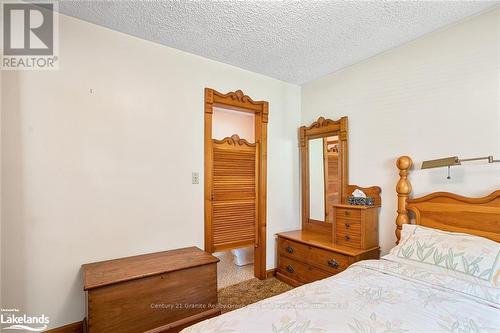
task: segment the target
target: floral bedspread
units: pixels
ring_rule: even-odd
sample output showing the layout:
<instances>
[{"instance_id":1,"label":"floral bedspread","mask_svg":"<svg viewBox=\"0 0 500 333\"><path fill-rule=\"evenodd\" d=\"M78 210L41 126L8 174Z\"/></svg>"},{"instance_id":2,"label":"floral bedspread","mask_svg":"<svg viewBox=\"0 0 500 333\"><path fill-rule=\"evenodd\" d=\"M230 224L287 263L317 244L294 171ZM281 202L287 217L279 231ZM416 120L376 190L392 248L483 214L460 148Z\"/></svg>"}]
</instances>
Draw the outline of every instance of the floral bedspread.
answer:
<instances>
[{"instance_id":1,"label":"floral bedspread","mask_svg":"<svg viewBox=\"0 0 500 333\"><path fill-rule=\"evenodd\" d=\"M426 269L406 263L381 259L358 262L345 271L332 277L302 286L285 293L199 323L185 329L183 333L204 332L347 332L364 333L389 332L500 332L500 289L476 279L470 278L464 279L462 275L434 269Z\"/></svg>"}]
</instances>

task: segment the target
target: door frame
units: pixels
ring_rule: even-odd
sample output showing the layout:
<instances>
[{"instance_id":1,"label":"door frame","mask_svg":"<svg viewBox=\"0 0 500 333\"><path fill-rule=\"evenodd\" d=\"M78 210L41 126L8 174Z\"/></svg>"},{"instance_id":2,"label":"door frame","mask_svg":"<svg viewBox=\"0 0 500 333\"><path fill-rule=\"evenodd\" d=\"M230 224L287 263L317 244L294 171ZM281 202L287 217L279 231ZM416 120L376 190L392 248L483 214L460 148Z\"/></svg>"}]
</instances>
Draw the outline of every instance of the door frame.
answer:
<instances>
[{"instance_id":1,"label":"door frame","mask_svg":"<svg viewBox=\"0 0 500 333\"><path fill-rule=\"evenodd\" d=\"M266 228L267 194L267 130L269 107L267 101L254 101L240 90L223 94L211 88L205 88L204 123L204 218L205 251L212 253L212 219L211 221L212 194L212 118L214 106L238 111L251 113L255 115L254 128L255 141L258 145L258 161L259 161L257 178L258 182L258 189L256 197L256 204L258 208L257 224L256 229L257 243L254 250L254 276L260 279L266 279Z\"/></svg>"}]
</instances>

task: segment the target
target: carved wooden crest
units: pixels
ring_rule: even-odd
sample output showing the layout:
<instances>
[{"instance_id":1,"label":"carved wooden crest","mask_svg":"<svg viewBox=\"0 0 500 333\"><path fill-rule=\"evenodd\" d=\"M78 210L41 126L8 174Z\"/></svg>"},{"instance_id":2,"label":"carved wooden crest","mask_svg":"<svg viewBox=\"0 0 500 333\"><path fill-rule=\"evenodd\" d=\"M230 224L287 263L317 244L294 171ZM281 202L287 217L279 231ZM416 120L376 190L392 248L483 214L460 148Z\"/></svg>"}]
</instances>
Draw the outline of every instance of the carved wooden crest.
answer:
<instances>
[{"instance_id":1,"label":"carved wooden crest","mask_svg":"<svg viewBox=\"0 0 500 333\"><path fill-rule=\"evenodd\" d=\"M241 90L237 90L237 91L226 94L226 96L229 96L232 100L236 100L242 103L246 103L257 104L248 96L244 94Z\"/></svg>"},{"instance_id":2,"label":"carved wooden crest","mask_svg":"<svg viewBox=\"0 0 500 333\"><path fill-rule=\"evenodd\" d=\"M338 120L327 119L323 117L319 117L315 122L308 126L302 126L299 130L300 146L303 147L305 146L308 136L314 134L324 134L336 132L339 136L339 141L347 141L348 125L348 117L343 117Z\"/></svg>"},{"instance_id":3,"label":"carved wooden crest","mask_svg":"<svg viewBox=\"0 0 500 333\"><path fill-rule=\"evenodd\" d=\"M330 119L326 119L323 117L319 117L317 121L313 122L310 126L306 127L306 130L309 130L314 128L318 128L325 127L331 125L335 125L339 123L339 121L335 121Z\"/></svg>"},{"instance_id":4,"label":"carved wooden crest","mask_svg":"<svg viewBox=\"0 0 500 333\"><path fill-rule=\"evenodd\" d=\"M207 87L205 90L205 113L211 114L213 111L213 106L220 106L238 110L241 109L252 112L257 115L261 115L263 123L267 123L268 119L269 109L268 102L264 101L255 101L240 90L223 94Z\"/></svg>"},{"instance_id":5,"label":"carved wooden crest","mask_svg":"<svg viewBox=\"0 0 500 333\"><path fill-rule=\"evenodd\" d=\"M221 99L226 99L228 98L232 100L232 101L236 101L243 104L248 103L255 105L261 105L266 103L268 102L260 101L256 101L252 100L252 98L247 95L244 94L242 90L236 90L235 92L231 92L224 94L218 92L214 90L210 89L213 95L217 96Z\"/></svg>"},{"instance_id":6,"label":"carved wooden crest","mask_svg":"<svg viewBox=\"0 0 500 333\"><path fill-rule=\"evenodd\" d=\"M214 143L219 144L225 144L237 146L241 146L245 145L249 147L255 147L256 143L250 143L246 140L242 138L240 138L237 134L233 134L231 137L227 137L221 140L213 139Z\"/></svg>"}]
</instances>

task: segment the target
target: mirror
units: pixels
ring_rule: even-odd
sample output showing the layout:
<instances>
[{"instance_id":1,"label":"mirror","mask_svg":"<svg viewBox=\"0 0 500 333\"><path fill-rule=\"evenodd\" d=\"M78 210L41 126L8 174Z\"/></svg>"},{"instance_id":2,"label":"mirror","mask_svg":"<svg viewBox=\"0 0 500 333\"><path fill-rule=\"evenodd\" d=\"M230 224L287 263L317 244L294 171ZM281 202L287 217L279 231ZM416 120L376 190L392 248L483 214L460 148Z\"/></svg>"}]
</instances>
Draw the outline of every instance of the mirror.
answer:
<instances>
[{"instance_id":1,"label":"mirror","mask_svg":"<svg viewBox=\"0 0 500 333\"><path fill-rule=\"evenodd\" d=\"M347 116L336 121L320 118L310 126L300 128L301 150L303 218L303 228L310 229L312 225L328 227L328 222L333 222L331 214L333 204L344 203L347 184Z\"/></svg>"},{"instance_id":2,"label":"mirror","mask_svg":"<svg viewBox=\"0 0 500 333\"><path fill-rule=\"evenodd\" d=\"M324 172L325 174L324 162L323 139L321 138L309 140L309 180L310 206L309 218L318 221L324 221L326 216L325 211L325 181Z\"/></svg>"},{"instance_id":3,"label":"mirror","mask_svg":"<svg viewBox=\"0 0 500 333\"><path fill-rule=\"evenodd\" d=\"M340 203L340 197L339 193L340 189L339 174L339 138L337 134L322 138L317 138L309 140L309 191L310 195L309 204L309 219L322 222L331 222L328 218L328 210L331 205Z\"/></svg>"}]
</instances>

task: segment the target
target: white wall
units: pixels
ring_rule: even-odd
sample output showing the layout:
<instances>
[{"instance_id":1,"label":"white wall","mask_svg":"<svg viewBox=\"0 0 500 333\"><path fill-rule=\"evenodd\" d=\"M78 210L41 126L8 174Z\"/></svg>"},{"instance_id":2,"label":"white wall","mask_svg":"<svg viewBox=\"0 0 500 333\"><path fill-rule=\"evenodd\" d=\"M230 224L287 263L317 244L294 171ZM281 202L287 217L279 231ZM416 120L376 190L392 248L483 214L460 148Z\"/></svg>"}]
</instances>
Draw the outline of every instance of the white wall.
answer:
<instances>
[{"instance_id":1,"label":"white wall","mask_svg":"<svg viewBox=\"0 0 500 333\"><path fill-rule=\"evenodd\" d=\"M268 175L268 231L267 268L275 266L274 232L299 228L299 194L297 128L300 124L300 87L132 37L65 16L60 16L60 70L51 72L2 72L2 231L2 308L16 307L29 314L47 314L51 319L50 328L81 320L84 314L84 298L80 268L83 263L194 245L203 247L203 179L199 185L191 185L191 171L203 172L204 87L210 87L225 92L241 89L254 99L269 101Z\"/></svg>"},{"instance_id":2,"label":"white wall","mask_svg":"<svg viewBox=\"0 0 500 333\"><path fill-rule=\"evenodd\" d=\"M212 116L212 138L220 140L224 139L225 137L229 137L235 134L251 143L255 143L255 115L252 113L235 111L214 106Z\"/></svg>"},{"instance_id":3,"label":"white wall","mask_svg":"<svg viewBox=\"0 0 500 333\"><path fill-rule=\"evenodd\" d=\"M395 185L398 177L395 161L398 156L408 154L419 165L423 160L449 156L472 157L492 154L500 159L500 8L437 32L363 62L309 83L302 87L302 122L307 125L321 115L335 119L345 115L349 117L349 146L350 184L382 186L382 207L380 215L380 241L384 252L388 251L395 241L394 228L396 205ZM476 196L486 194L500 187L500 164L488 165L482 164L453 168L451 181L446 179L446 169L412 170L411 177L415 195L441 190Z\"/></svg>"}]
</instances>

